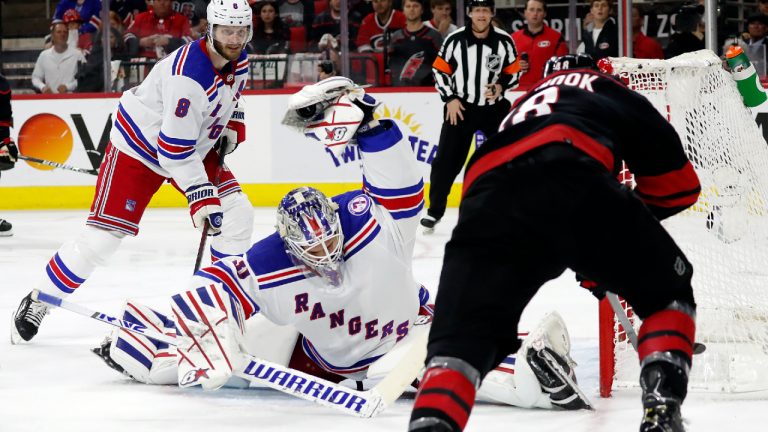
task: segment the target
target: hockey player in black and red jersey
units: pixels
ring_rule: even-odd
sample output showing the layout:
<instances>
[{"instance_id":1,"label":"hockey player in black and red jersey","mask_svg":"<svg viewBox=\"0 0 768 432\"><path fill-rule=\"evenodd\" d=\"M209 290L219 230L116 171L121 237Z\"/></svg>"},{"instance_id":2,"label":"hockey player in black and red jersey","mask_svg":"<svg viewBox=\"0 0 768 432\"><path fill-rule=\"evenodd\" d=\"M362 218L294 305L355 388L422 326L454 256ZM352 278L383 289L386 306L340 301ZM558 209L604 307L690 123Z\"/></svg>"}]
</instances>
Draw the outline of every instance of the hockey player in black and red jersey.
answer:
<instances>
[{"instance_id":1,"label":"hockey player in black and red jersey","mask_svg":"<svg viewBox=\"0 0 768 432\"><path fill-rule=\"evenodd\" d=\"M0 171L13 169L18 158L18 150L10 135L10 129L13 125L11 102L11 89L7 80L4 76L0 75ZM0 219L0 237L12 236L12 225L4 219Z\"/></svg>"},{"instance_id":2,"label":"hockey player in black and red jersey","mask_svg":"<svg viewBox=\"0 0 768 432\"><path fill-rule=\"evenodd\" d=\"M515 336L520 315L539 287L569 268L626 299L643 321L639 334L640 379L644 412L640 432L683 432L680 407L686 395L695 331L695 303L691 286L692 266L659 221L682 211L696 202L701 185L674 129L644 97L626 88L620 81L594 70L594 62L587 56L567 56L551 59L545 70L545 78L517 101L495 136L478 149L467 167L458 222L447 245L428 345L427 368L410 419L409 432L462 431L469 419L477 386L505 353L514 352L521 344ZM627 190L615 179L623 160L635 175L637 189ZM544 345L530 355L559 375L560 369L551 361L550 348ZM630 246L617 255L614 245L618 239Z\"/></svg>"}]
</instances>

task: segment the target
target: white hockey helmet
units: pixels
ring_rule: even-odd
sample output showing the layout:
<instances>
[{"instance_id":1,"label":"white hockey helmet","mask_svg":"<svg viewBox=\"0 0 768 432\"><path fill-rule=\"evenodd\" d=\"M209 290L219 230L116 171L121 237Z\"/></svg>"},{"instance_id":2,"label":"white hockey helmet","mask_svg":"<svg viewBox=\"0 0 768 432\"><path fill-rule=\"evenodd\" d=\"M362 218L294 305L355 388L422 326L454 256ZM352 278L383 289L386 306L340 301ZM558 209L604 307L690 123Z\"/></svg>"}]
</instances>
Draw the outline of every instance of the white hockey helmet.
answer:
<instances>
[{"instance_id":1,"label":"white hockey helmet","mask_svg":"<svg viewBox=\"0 0 768 432\"><path fill-rule=\"evenodd\" d=\"M298 265L303 264L334 287L341 285L341 265L343 257L343 247L344 239L339 215L337 211L338 205L327 197L320 191L314 188L305 186L290 191L280 202L277 213L277 224L278 232L285 245L285 249L291 259Z\"/></svg>"},{"instance_id":2,"label":"white hockey helmet","mask_svg":"<svg viewBox=\"0 0 768 432\"><path fill-rule=\"evenodd\" d=\"M216 25L227 26L248 26L248 34L247 38L243 43L243 48L252 39L253 33L252 10L247 0L211 0L207 7L207 19L208 23L207 36L208 42L215 50L214 43L214 29Z\"/></svg>"}]
</instances>

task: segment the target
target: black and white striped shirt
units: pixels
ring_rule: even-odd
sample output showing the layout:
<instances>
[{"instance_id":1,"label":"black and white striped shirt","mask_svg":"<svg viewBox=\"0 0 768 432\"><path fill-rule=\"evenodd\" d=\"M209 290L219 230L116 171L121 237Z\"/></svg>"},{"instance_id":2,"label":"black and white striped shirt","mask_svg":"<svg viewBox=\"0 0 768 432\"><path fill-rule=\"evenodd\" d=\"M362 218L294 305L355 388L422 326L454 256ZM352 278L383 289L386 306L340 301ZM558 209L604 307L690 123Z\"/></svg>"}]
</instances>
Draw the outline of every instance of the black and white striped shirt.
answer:
<instances>
[{"instance_id":1,"label":"black and white striped shirt","mask_svg":"<svg viewBox=\"0 0 768 432\"><path fill-rule=\"evenodd\" d=\"M503 92L518 85L520 67L514 42L509 34L493 26L487 37L481 40L475 37L470 26L465 26L446 36L436 59L433 64L433 73L435 77L436 87L444 103L456 98L464 102L480 106L493 104L503 98ZM488 100L484 97L486 85L492 83L499 83L503 89L496 99Z\"/></svg>"}]
</instances>

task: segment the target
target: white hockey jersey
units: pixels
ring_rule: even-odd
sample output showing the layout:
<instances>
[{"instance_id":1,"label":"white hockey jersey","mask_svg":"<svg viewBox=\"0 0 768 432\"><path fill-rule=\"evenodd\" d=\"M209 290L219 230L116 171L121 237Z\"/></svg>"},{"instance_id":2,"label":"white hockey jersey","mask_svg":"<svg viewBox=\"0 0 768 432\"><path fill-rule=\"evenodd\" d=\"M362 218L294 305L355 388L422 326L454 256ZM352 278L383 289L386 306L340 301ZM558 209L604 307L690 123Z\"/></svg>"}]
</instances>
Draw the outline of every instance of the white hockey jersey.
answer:
<instances>
[{"instance_id":1,"label":"white hockey jersey","mask_svg":"<svg viewBox=\"0 0 768 432\"><path fill-rule=\"evenodd\" d=\"M412 256L419 215L423 207L423 181L410 145L393 122L383 121L390 128L372 135L359 137L363 174L363 189L351 191L331 198L337 203L344 237L343 280L340 286L332 287L303 266L297 266L287 254L281 238L276 233L254 244L244 257L230 257L198 272L192 286L221 282L224 288L242 304L246 317L261 313L276 324L294 326L303 336L303 349L317 364L329 371L350 376L361 376L370 364L387 352L400 340L406 336L417 318L421 305L426 305L430 294L412 276Z\"/></svg>"},{"instance_id":2,"label":"white hockey jersey","mask_svg":"<svg viewBox=\"0 0 768 432\"><path fill-rule=\"evenodd\" d=\"M211 149L229 121L246 83L248 68L247 56L244 50L237 62L231 62L220 72L215 69L208 55L205 38L184 45L158 62L140 85L123 93L113 117L114 122L110 137L112 144L121 151L139 160L159 175L174 179L182 190L208 181L203 165L202 160Z\"/></svg>"}]
</instances>

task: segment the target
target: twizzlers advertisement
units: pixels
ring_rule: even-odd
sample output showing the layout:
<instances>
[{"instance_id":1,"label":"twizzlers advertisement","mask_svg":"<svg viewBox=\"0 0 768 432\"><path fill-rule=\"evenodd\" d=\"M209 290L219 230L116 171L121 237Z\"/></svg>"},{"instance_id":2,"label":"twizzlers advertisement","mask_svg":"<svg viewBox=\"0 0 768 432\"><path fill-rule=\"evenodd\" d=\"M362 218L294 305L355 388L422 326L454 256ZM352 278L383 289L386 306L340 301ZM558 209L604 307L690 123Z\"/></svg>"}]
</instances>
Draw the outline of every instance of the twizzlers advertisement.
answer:
<instances>
[{"instance_id":1,"label":"twizzlers advertisement","mask_svg":"<svg viewBox=\"0 0 768 432\"><path fill-rule=\"evenodd\" d=\"M321 145L280 124L285 111L289 94L245 95L242 100L246 115L246 142L225 160L242 184L285 183L344 183L360 181L360 155L357 147L349 146L341 157L334 156ZM109 140L113 112L117 105L117 97L76 99L17 98L12 101L16 128L12 132L22 154L72 166L86 168L98 168ZM443 103L431 88L410 93L372 92L382 103L376 114L378 118L388 118L397 123L414 152L414 157L422 168L425 179L429 178L430 165L436 154L442 119ZM14 170L3 172L0 188L19 186L78 186L95 184L95 176L63 170L24 161L20 161Z\"/></svg>"}]
</instances>

